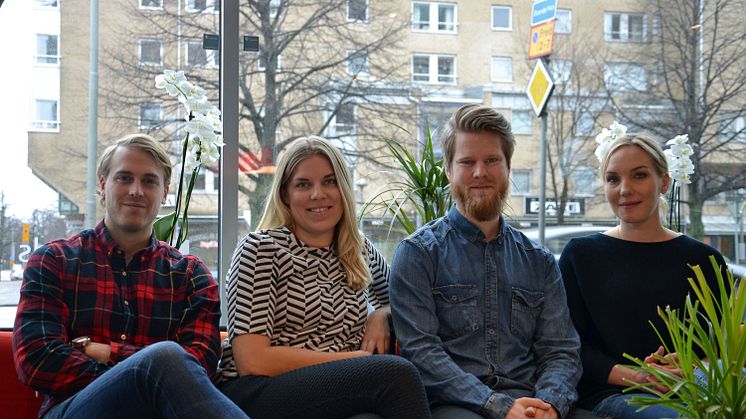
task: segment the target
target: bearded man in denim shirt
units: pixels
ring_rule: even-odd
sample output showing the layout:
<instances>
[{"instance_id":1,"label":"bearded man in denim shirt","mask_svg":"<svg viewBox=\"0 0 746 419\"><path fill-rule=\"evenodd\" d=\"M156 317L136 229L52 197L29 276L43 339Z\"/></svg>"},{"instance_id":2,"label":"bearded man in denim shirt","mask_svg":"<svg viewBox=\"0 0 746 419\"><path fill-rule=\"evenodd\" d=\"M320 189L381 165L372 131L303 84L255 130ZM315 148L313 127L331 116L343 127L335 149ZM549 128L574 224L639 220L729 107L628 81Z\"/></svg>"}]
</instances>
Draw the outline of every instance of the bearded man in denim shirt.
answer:
<instances>
[{"instance_id":1,"label":"bearded man in denim shirt","mask_svg":"<svg viewBox=\"0 0 746 419\"><path fill-rule=\"evenodd\" d=\"M419 368L436 418L486 417L491 418L565 418L577 396L575 386L581 374L579 339L570 318L561 276L553 255L506 224L501 212L508 192L510 163L515 143L508 120L491 108L473 104L464 106L453 114L443 134L444 165L456 205L443 217L429 223L400 243L395 252L391 273L390 294L394 323L402 354Z\"/></svg>"}]
</instances>

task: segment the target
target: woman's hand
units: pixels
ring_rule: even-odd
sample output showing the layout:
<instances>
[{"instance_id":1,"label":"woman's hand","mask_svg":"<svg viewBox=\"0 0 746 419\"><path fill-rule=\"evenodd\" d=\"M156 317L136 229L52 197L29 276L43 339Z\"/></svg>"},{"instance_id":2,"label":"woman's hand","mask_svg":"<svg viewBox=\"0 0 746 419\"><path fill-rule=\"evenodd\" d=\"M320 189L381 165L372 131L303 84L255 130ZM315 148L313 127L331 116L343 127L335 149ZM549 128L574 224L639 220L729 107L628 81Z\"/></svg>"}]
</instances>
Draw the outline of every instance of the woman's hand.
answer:
<instances>
[{"instance_id":1,"label":"woman's hand","mask_svg":"<svg viewBox=\"0 0 746 419\"><path fill-rule=\"evenodd\" d=\"M366 324L365 333L362 340L360 350L372 353L385 354L389 352L390 330L389 322L390 314L390 307L384 307L369 314Z\"/></svg>"}]
</instances>

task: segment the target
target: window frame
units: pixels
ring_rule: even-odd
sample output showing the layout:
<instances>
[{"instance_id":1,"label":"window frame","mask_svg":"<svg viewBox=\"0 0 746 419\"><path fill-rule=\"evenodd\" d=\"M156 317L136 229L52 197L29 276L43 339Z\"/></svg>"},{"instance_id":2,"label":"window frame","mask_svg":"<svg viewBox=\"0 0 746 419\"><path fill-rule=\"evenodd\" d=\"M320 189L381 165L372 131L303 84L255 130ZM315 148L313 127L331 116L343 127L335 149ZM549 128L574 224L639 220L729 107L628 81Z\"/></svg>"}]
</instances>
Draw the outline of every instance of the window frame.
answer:
<instances>
[{"instance_id":1,"label":"window frame","mask_svg":"<svg viewBox=\"0 0 746 419\"><path fill-rule=\"evenodd\" d=\"M147 38L140 38L138 41L138 61L140 65L157 66L163 66L163 42L159 40L155 39ZM151 62L147 62L143 61L143 43L147 42L157 43L159 47L159 62L157 63Z\"/></svg>"},{"instance_id":2,"label":"window frame","mask_svg":"<svg viewBox=\"0 0 746 419\"><path fill-rule=\"evenodd\" d=\"M195 39L186 39L185 46L185 63L187 67L194 68L213 69L218 68L218 58L217 51L213 50L206 50L202 48L203 44L201 40ZM190 63L190 46L196 44L198 45L200 50L204 51L205 55L205 64L196 64Z\"/></svg>"},{"instance_id":3,"label":"window frame","mask_svg":"<svg viewBox=\"0 0 746 419\"><path fill-rule=\"evenodd\" d=\"M623 12L614 12L604 11L604 40L607 42L634 43L642 43L647 42L648 33L647 28L647 15L643 13ZM638 17L642 18L641 27L640 39L631 36L630 17ZM613 31L614 17L618 17L619 21L619 28L618 32Z\"/></svg>"},{"instance_id":4,"label":"window frame","mask_svg":"<svg viewBox=\"0 0 746 419\"><path fill-rule=\"evenodd\" d=\"M28 131L37 132L59 132L60 124L60 120L59 99L41 98L34 98L32 103L33 105L33 117ZM40 106L40 102L48 102L53 103L54 119L43 119L39 117Z\"/></svg>"},{"instance_id":5,"label":"window frame","mask_svg":"<svg viewBox=\"0 0 746 419\"><path fill-rule=\"evenodd\" d=\"M155 0L161 5L157 6L149 6L143 5L144 0L139 0L139 9L144 10L162 10L163 8L163 0Z\"/></svg>"},{"instance_id":6,"label":"window frame","mask_svg":"<svg viewBox=\"0 0 746 419\"><path fill-rule=\"evenodd\" d=\"M627 62L606 62L604 65L604 86L610 91L615 93L632 92L643 92L647 90L649 85L649 80L647 67L643 64ZM616 85L611 77L618 78L618 75L627 75L634 74L630 71L634 69L637 70L642 70L644 76L644 80L635 80L629 77L619 78L620 82ZM619 68L623 66L625 67L622 71L611 71L612 68ZM637 84L630 83L630 81L643 83L640 87L636 87Z\"/></svg>"},{"instance_id":7,"label":"window frame","mask_svg":"<svg viewBox=\"0 0 746 419\"><path fill-rule=\"evenodd\" d=\"M491 56L491 65L490 78L492 82L499 83L513 83L513 64L512 57L508 56ZM508 69L508 77L504 79L495 78L496 74L495 70L496 68L496 62L500 61L507 62L509 66Z\"/></svg>"},{"instance_id":8,"label":"window frame","mask_svg":"<svg viewBox=\"0 0 746 419\"><path fill-rule=\"evenodd\" d=\"M352 22L367 23L369 22L369 0L347 0L346 5L346 18L348 22ZM360 19L356 17L351 17L350 12L354 9L350 6L352 2L356 2L354 1L360 2L364 2L364 18Z\"/></svg>"},{"instance_id":9,"label":"window frame","mask_svg":"<svg viewBox=\"0 0 746 419\"><path fill-rule=\"evenodd\" d=\"M564 59L557 59L552 61L550 71L553 80L555 84L572 85L572 60ZM563 71L558 71L560 67ZM561 63L561 65L557 65Z\"/></svg>"},{"instance_id":10,"label":"window frame","mask_svg":"<svg viewBox=\"0 0 746 419\"><path fill-rule=\"evenodd\" d=\"M578 116L573 128L573 135L580 137L588 137L593 135L596 122L596 118L593 113L587 110L578 110ZM586 130L581 130L589 121L591 126L588 126Z\"/></svg>"},{"instance_id":11,"label":"window frame","mask_svg":"<svg viewBox=\"0 0 746 419\"><path fill-rule=\"evenodd\" d=\"M163 123L163 108L162 104L156 103L140 103L138 109L138 129L143 130L148 130L148 131L162 127ZM148 125L144 125L143 111L148 108L153 109L154 107L158 109L159 116L156 123L149 123ZM148 121L154 121L149 119L148 119Z\"/></svg>"},{"instance_id":12,"label":"window frame","mask_svg":"<svg viewBox=\"0 0 746 419\"><path fill-rule=\"evenodd\" d=\"M337 113L332 116L328 128L328 135L333 138L354 137L357 133L357 107L355 103L351 102L347 102L339 104ZM341 113L342 108L348 106L352 107L351 113L352 119L352 124L344 123L339 123L338 118ZM333 111L329 111L330 114Z\"/></svg>"},{"instance_id":13,"label":"window frame","mask_svg":"<svg viewBox=\"0 0 746 419\"><path fill-rule=\"evenodd\" d=\"M425 33L454 34L458 33L458 3L419 1L412 1L410 24L410 28L412 32ZM449 23L448 22L442 23L452 29L440 29L441 25L439 12L441 7L451 7L453 11L453 21ZM428 7L428 18L427 22L420 20L415 23L415 7L418 5ZM427 25L426 30L421 27L425 25ZM414 27L417 23L420 27Z\"/></svg>"},{"instance_id":14,"label":"window frame","mask_svg":"<svg viewBox=\"0 0 746 419\"><path fill-rule=\"evenodd\" d=\"M220 0L205 0L205 8L201 9L190 7L190 3L196 2L198 0L186 0L184 7L186 12L191 13L219 13L220 9Z\"/></svg>"},{"instance_id":15,"label":"window frame","mask_svg":"<svg viewBox=\"0 0 746 419\"><path fill-rule=\"evenodd\" d=\"M511 126L513 134L520 135L533 135L533 122L531 116L531 111L529 110L516 109L511 111ZM522 115L522 119L524 117L529 118L527 119L528 125L519 125L515 124L517 114L518 115Z\"/></svg>"},{"instance_id":16,"label":"window frame","mask_svg":"<svg viewBox=\"0 0 746 419\"><path fill-rule=\"evenodd\" d=\"M34 64L41 66L59 66L60 62L60 34L36 33L36 50L34 56ZM39 50L39 37L43 36L48 37L52 37L56 38L56 54L41 54ZM40 59L47 59L45 60L53 59L53 62L45 61L47 62L40 61Z\"/></svg>"},{"instance_id":17,"label":"window frame","mask_svg":"<svg viewBox=\"0 0 746 419\"><path fill-rule=\"evenodd\" d=\"M555 25L555 34L572 34L572 9L557 8L556 12ZM559 29L564 29L560 22L560 13L563 13L566 12L568 17L567 18L567 25L568 31L562 31Z\"/></svg>"},{"instance_id":18,"label":"window frame","mask_svg":"<svg viewBox=\"0 0 746 419\"><path fill-rule=\"evenodd\" d=\"M33 5L34 9L49 10L55 10L59 9L59 5L60 1L58 0L54 0L55 5L51 6L42 3L47 3L43 0L34 0Z\"/></svg>"},{"instance_id":19,"label":"window frame","mask_svg":"<svg viewBox=\"0 0 746 419\"><path fill-rule=\"evenodd\" d=\"M597 188L596 180L597 174L597 169L585 166L587 167L576 167L571 174L573 197L591 197L595 196ZM589 183L590 187L588 191L579 191L577 185L583 182ZM578 180L582 180L582 182L578 182Z\"/></svg>"},{"instance_id":20,"label":"window frame","mask_svg":"<svg viewBox=\"0 0 746 419\"><path fill-rule=\"evenodd\" d=\"M491 30L496 31L502 31L507 32L513 30L512 6L508 5L492 5L490 11L490 24ZM495 11L498 9L504 9L508 10L508 27L495 27Z\"/></svg>"},{"instance_id":21,"label":"window frame","mask_svg":"<svg viewBox=\"0 0 746 419\"><path fill-rule=\"evenodd\" d=\"M410 80L415 83L437 84L444 85L453 85L457 84L457 55L453 54L441 54L419 53L413 53L411 56L411 63L410 67L411 71L411 76ZM428 57L428 81L419 80L415 80L414 63L414 59L417 57ZM439 71L439 58L453 58L453 72L450 76L453 81L441 81L441 74Z\"/></svg>"},{"instance_id":22,"label":"window frame","mask_svg":"<svg viewBox=\"0 0 746 419\"><path fill-rule=\"evenodd\" d=\"M511 196L528 196L532 195L533 188L532 187L532 169L512 169L510 176L510 192ZM518 174L527 176L526 188L528 188L524 191L518 190L516 184L515 180Z\"/></svg>"},{"instance_id":23,"label":"window frame","mask_svg":"<svg viewBox=\"0 0 746 419\"><path fill-rule=\"evenodd\" d=\"M347 50L347 61L346 70L348 74L353 76L360 77L367 77L370 75L369 70L369 57L366 51L352 50ZM364 58L363 71L355 71L351 68L353 65L353 58Z\"/></svg>"}]
</instances>

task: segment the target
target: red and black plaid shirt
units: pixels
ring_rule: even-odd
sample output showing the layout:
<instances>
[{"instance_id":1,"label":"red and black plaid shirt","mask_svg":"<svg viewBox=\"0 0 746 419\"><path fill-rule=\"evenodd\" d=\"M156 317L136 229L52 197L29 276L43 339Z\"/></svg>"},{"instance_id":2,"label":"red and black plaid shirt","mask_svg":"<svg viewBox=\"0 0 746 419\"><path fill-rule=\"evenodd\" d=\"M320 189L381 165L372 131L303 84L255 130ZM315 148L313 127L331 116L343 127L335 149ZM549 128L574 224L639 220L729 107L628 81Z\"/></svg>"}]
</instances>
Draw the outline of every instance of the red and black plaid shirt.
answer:
<instances>
[{"instance_id":1,"label":"red and black plaid shirt","mask_svg":"<svg viewBox=\"0 0 746 419\"><path fill-rule=\"evenodd\" d=\"M27 262L13 333L13 354L19 380L47 396L40 413L76 393L110 368L142 348L160 341L171 340L180 344L201 363L209 375L215 372L220 353L218 286L203 263L195 256L184 256L175 249L152 236L150 245L134 254L129 264L125 264L124 255L102 222L95 229L84 231L70 238L52 242L37 249ZM111 344L111 364L98 362L69 345L70 340L79 336L90 336L92 341Z\"/></svg>"}]
</instances>

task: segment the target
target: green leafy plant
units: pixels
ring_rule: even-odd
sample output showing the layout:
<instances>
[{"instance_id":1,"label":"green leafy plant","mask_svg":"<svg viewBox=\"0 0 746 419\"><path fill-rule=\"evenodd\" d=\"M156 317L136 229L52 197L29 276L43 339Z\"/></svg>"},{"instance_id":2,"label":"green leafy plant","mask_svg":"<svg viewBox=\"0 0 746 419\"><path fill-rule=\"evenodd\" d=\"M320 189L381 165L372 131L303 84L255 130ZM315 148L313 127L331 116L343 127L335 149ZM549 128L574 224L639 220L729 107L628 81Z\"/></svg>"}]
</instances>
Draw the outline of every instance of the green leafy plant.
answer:
<instances>
[{"instance_id":1,"label":"green leafy plant","mask_svg":"<svg viewBox=\"0 0 746 419\"><path fill-rule=\"evenodd\" d=\"M435 157L433 142L429 126L426 125L426 139L422 146L422 152L419 158L398 142L393 139L385 139L387 146L395 160L404 173L401 179L389 184L373 196L364 206L361 212L361 218L366 214L376 211L382 211L384 216L391 215L391 228L397 221L409 235L419 227L418 221L425 223L442 216L446 214L452 204L449 183L443 167L443 160ZM410 208L415 211L416 217L414 221L407 212ZM408 131L401 127L397 127L410 136Z\"/></svg>"},{"instance_id":2,"label":"green leafy plant","mask_svg":"<svg viewBox=\"0 0 746 419\"><path fill-rule=\"evenodd\" d=\"M677 358L664 359L680 371L680 375L666 369L657 368L627 354L624 356L636 364L633 368L644 371L655 379L658 383L648 382L629 387L626 391L641 389L658 397L633 397L629 402L636 406L664 405L678 411L681 417L734 419L746 417L746 375L742 372L746 361L746 336L741 328L746 304L746 287L738 286L729 271L727 278L723 278L720 267L712 255L711 262L717 279L718 290L710 289L700 266L690 266L697 278L688 278L694 297L688 294L682 313L669 307L657 311L664 323L670 344L666 343L659 331L654 328L667 353L676 353ZM669 391L660 391L656 384L666 387ZM659 361L664 361L662 356L654 356Z\"/></svg>"}]
</instances>

